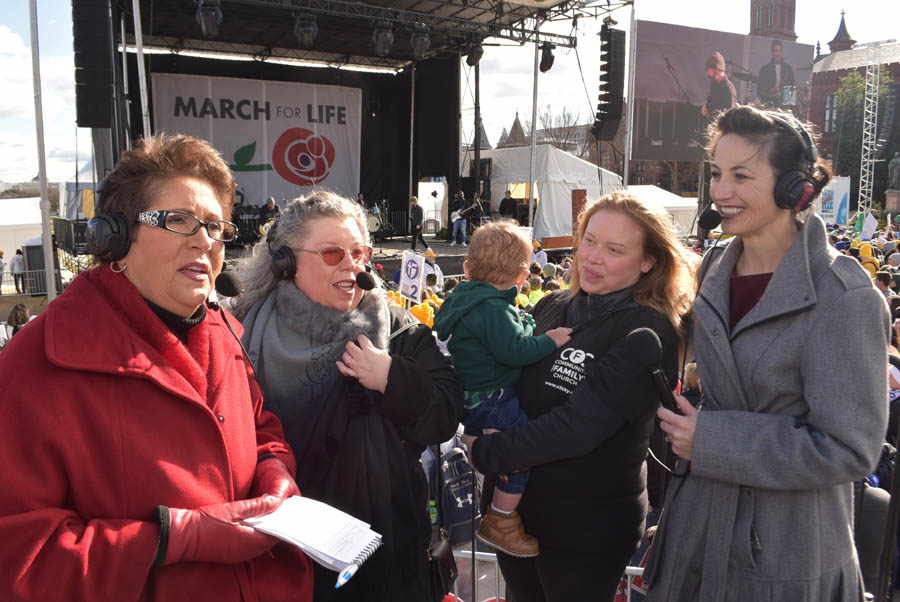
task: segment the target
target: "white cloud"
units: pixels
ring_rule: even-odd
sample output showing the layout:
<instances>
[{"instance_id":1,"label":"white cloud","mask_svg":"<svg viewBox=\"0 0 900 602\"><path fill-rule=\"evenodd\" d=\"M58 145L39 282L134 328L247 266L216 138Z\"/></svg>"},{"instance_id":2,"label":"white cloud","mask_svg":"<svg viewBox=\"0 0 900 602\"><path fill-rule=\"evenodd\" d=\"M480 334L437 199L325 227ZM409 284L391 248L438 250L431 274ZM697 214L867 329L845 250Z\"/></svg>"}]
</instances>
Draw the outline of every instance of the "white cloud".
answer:
<instances>
[{"instance_id":1,"label":"white cloud","mask_svg":"<svg viewBox=\"0 0 900 602\"><path fill-rule=\"evenodd\" d=\"M4 83L3 92L0 96L0 129L5 129L2 120L9 119L20 120L25 119L34 120L34 94L32 80L32 61L30 49L21 37L4 25L0 25L0 73L4 73ZM41 57L40 63L41 75L42 109L46 120L66 110L74 107L75 98L74 85L74 60L72 55L64 56Z\"/></svg>"},{"instance_id":2,"label":"white cloud","mask_svg":"<svg viewBox=\"0 0 900 602\"><path fill-rule=\"evenodd\" d=\"M37 144L35 129L31 50L22 37L7 26L0 24L0 73L4 74L3 90L0 96L0 180L9 181L29 180L38 173ZM42 56L40 61L42 110L44 119L46 160L49 180L54 181L75 177L75 113L74 64L73 55L61 56ZM85 147L78 150L82 165L89 155L89 137L82 135L79 140Z\"/></svg>"}]
</instances>

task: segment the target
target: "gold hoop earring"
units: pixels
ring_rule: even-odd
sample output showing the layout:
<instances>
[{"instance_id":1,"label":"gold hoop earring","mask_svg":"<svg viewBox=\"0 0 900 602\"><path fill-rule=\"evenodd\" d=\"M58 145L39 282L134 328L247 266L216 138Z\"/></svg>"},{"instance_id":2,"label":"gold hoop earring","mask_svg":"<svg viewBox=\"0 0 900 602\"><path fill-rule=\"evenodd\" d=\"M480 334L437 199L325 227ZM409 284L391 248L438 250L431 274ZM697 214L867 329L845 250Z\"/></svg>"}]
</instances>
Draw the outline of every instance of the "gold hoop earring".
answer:
<instances>
[{"instance_id":1,"label":"gold hoop earring","mask_svg":"<svg viewBox=\"0 0 900 602\"><path fill-rule=\"evenodd\" d=\"M114 261L110 263L110 270L115 273L120 273L124 272L127 267L127 265L122 265L121 267L117 261Z\"/></svg>"}]
</instances>

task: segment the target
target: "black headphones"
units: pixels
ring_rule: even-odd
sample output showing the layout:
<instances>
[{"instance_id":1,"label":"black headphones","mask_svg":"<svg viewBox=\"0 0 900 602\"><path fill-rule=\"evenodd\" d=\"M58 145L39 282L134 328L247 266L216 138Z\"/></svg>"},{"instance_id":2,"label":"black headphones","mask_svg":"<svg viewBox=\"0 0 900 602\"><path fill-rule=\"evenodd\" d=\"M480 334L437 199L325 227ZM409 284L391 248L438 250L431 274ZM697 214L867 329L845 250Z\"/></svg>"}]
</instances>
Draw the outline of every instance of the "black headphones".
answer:
<instances>
[{"instance_id":1,"label":"black headphones","mask_svg":"<svg viewBox=\"0 0 900 602\"><path fill-rule=\"evenodd\" d=\"M776 205L781 208L797 213L807 209L813 200L815 193L815 187L809 171L804 172L795 169L785 172L777 179L774 190L774 197ZM796 125L770 112L768 115L779 129L796 137L802 145L802 158L812 169L818 157L818 152L808 132L798 121Z\"/></svg>"},{"instance_id":2,"label":"black headphones","mask_svg":"<svg viewBox=\"0 0 900 602\"><path fill-rule=\"evenodd\" d=\"M277 280L293 280L296 273L296 259L293 250L285 244L276 250L271 249L274 241L274 234L277 228L278 223L277 219L269 228L266 239L270 257L270 269Z\"/></svg>"},{"instance_id":3,"label":"black headphones","mask_svg":"<svg viewBox=\"0 0 900 602\"><path fill-rule=\"evenodd\" d=\"M86 239L89 252L105 261L117 261L125 257L129 251L132 239L129 224L125 215L119 212L104 213L103 209L105 198L104 188L105 178L98 183L96 189L95 208L98 214L87 222Z\"/></svg>"}]
</instances>

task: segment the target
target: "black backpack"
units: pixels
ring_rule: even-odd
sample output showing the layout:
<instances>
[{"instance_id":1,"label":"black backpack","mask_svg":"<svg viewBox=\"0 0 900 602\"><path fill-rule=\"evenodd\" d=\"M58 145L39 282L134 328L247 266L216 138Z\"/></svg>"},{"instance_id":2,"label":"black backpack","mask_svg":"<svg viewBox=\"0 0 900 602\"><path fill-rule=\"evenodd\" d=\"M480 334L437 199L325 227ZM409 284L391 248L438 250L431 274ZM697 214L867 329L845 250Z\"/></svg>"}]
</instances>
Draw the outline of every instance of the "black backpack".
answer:
<instances>
[{"instance_id":1,"label":"black backpack","mask_svg":"<svg viewBox=\"0 0 900 602\"><path fill-rule=\"evenodd\" d=\"M474 529L478 527L481 521L480 502L480 492L475 474L462 448L454 447L442 454L440 465L441 475L444 487L442 492L437 492L437 495L442 495L441 499L444 527L449 537L451 545L455 546L471 541ZM433 479L434 484L440 480Z\"/></svg>"}]
</instances>

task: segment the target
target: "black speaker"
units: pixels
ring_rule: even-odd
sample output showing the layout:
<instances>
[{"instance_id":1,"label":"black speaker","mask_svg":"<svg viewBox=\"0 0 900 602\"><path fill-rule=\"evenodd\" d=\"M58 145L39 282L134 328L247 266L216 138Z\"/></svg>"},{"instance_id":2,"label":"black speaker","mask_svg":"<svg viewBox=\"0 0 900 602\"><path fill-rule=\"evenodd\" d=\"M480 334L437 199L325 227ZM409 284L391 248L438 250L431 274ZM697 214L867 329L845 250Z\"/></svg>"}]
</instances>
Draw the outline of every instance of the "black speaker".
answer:
<instances>
[{"instance_id":1,"label":"black speaker","mask_svg":"<svg viewBox=\"0 0 900 602\"><path fill-rule=\"evenodd\" d=\"M75 64L76 120L78 127L111 128L113 124L112 100L112 71L109 6L107 0L72 0L73 45Z\"/></svg>"},{"instance_id":2,"label":"black speaker","mask_svg":"<svg viewBox=\"0 0 900 602\"><path fill-rule=\"evenodd\" d=\"M471 200L473 199L476 193L480 194L478 182L474 177L461 177L459 180L459 185L466 199Z\"/></svg>"},{"instance_id":3,"label":"black speaker","mask_svg":"<svg viewBox=\"0 0 900 602\"><path fill-rule=\"evenodd\" d=\"M885 117L880 128L881 133L878 138L876 149L876 159L891 159L888 156L889 150L895 142L900 142L900 82L896 82L889 85L885 110Z\"/></svg>"},{"instance_id":4,"label":"black speaker","mask_svg":"<svg viewBox=\"0 0 900 602\"><path fill-rule=\"evenodd\" d=\"M486 179L491 179L492 158L482 158L479 160L480 170L479 169L481 178ZM470 163L469 175L473 177L475 176L475 166L474 161Z\"/></svg>"},{"instance_id":5,"label":"black speaker","mask_svg":"<svg viewBox=\"0 0 900 602\"><path fill-rule=\"evenodd\" d=\"M483 177L481 181L481 187L480 198L485 201L491 201L491 181L489 177ZM490 208L488 203L488 215L490 212L489 210Z\"/></svg>"},{"instance_id":6,"label":"black speaker","mask_svg":"<svg viewBox=\"0 0 900 602\"><path fill-rule=\"evenodd\" d=\"M625 49L625 31L611 28L607 22L601 27L601 43L600 56L601 60L600 79L597 110L591 132L597 140L613 140L617 132L624 108L624 77L626 60Z\"/></svg>"}]
</instances>

